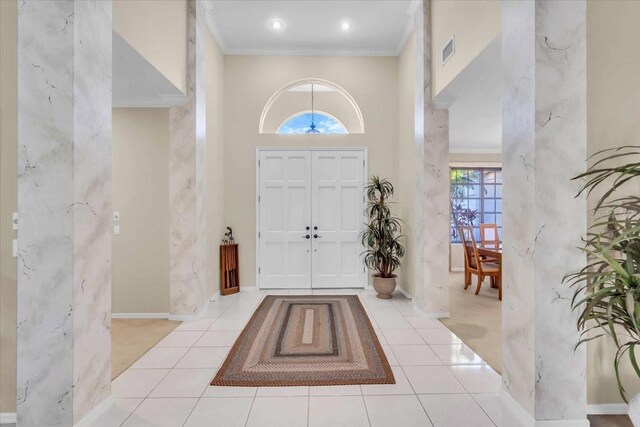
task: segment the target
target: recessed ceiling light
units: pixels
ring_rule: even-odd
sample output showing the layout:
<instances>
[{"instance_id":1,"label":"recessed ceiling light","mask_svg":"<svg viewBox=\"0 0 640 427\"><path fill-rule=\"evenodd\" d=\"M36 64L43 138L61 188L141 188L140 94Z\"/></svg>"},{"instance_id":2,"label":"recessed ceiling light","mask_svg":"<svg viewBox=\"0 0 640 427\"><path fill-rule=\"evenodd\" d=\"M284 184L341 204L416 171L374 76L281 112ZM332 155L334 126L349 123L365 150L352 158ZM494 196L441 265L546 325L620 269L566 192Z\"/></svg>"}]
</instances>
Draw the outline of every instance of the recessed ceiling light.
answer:
<instances>
[{"instance_id":1,"label":"recessed ceiling light","mask_svg":"<svg viewBox=\"0 0 640 427\"><path fill-rule=\"evenodd\" d=\"M269 22L269 27L273 30L278 31L283 30L285 26L283 21L282 21L278 19L274 19L270 21Z\"/></svg>"},{"instance_id":2,"label":"recessed ceiling light","mask_svg":"<svg viewBox=\"0 0 640 427\"><path fill-rule=\"evenodd\" d=\"M341 28L343 31L347 31L350 30L351 26L350 23L345 21L341 24Z\"/></svg>"}]
</instances>

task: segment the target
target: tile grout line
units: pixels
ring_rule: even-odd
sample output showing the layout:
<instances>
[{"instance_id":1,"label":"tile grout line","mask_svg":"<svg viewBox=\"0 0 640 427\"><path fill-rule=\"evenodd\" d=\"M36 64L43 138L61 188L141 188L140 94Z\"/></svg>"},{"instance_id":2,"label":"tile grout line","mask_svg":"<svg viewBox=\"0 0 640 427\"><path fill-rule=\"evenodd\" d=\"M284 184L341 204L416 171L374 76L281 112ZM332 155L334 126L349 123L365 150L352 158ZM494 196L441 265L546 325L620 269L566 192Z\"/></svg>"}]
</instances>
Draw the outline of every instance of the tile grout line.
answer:
<instances>
[{"instance_id":1,"label":"tile grout line","mask_svg":"<svg viewBox=\"0 0 640 427\"><path fill-rule=\"evenodd\" d=\"M194 406L189 413L187 417L182 425L182 427L184 427L189 419L193 413L193 412L198 405L202 400L203 397L206 392L207 388L209 387L210 383L206 383L208 384L204 387L202 392L199 398L198 397Z\"/></svg>"},{"instance_id":2,"label":"tile grout line","mask_svg":"<svg viewBox=\"0 0 640 427\"><path fill-rule=\"evenodd\" d=\"M496 421L490 416L484 408L477 400L473 394L470 394L470 395L472 399L485 414L494 425L496 426L498 425ZM478 393L481 394L483 393Z\"/></svg>"},{"instance_id":3,"label":"tile grout line","mask_svg":"<svg viewBox=\"0 0 640 427\"><path fill-rule=\"evenodd\" d=\"M254 405L257 393L257 387L256 390L254 393L249 410L247 413L247 414L244 425L246 427L248 424L249 419Z\"/></svg>"},{"instance_id":4,"label":"tile grout line","mask_svg":"<svg viewBox=\"0 0 640 427\"><path fill-rule=\"evenodd\" d=\"M360 386L361 392L361 397L365 408L365 412L367 416L367 420L370 427L372 427L372 425L369 413L367 406L365 397L362 390L362 386Z\"/></svg>"},{"instance_id":5,"label":"tile grout line","mask_svg":"<svg viewBox=\"0 0 640 427\"><path fill-rule=\"evenodd\" d=\"M186 355L190 350L194 348L197 341L203 337L207 330L203 331L181 331L184 332L202 332L198 338L191 346L185 348L189 348L185 353L176 364L175 364L173 368L169 368L167 372L157 384L150 391L141 401L136 407L125 419L122 423L121 426L125 424L126 422L135 412L146 400L152 398L150 397L153 392L172 371L176 369L175 367ZM205 387L200 397L196 402L194 406L189 413L182 426L187 422L193 411L197 405L200 401L205 392L207 387ZM161 340L152 347L152 348L145 353L146 355L151 349L158 348L184 348L182 347L156 347L162 340ZM214 322L228 310L236 301L234 301L217 317L214 320ZM176 332L174 328L174 330L170 332ZM127 370L131 368L130 366Z\"/></svg>"},{"instance_id":6,"label":"tile grout line","mask_svg":"<svg viewBox=\"0 0 640 427\"><path fill-rule=\"evenodd\" d=\"M432 427L435 425L434 424L426 409L420 400L413 386L409 380L409 378L406 374L406 373L401 365L400 368L407 381L413 392L413 395L419 403L427 417L432 426Z\"/></svg>"},{"instance_id":7,"label":"tile grout line","mask_svg":"<svg viewBox=\"0 0 640 427\"><path fill-rule=\"evenodd\" d=\"M146 399L147 398L143 398L129 414L122 422L120 425L120 427L121 427L142 404Z\"/></svg>"},{"instance_id":8,"label":"tile grout line","mask_svg":"<svg viewBox=\"0 0 640 427\"><path fill-rule=\"evenodd\" d=\"M153 388L147 393L145 397L142 397L142 401L140 403L125 419L122 423L121 426L125 423L142 404L148 399L150 395L153 391L166 377L171 371L171 369L170 368L167 372Z\"/></svg>"},{"instance_id":9,"label":"tile grout line","mask_svg":"<svg viewBox=\"0 0 640 427\"><path fill-rule=\"evenodd\" d=\"M431 352L432 352L436 355L437 359L441 361L447 370L461 386L466 393L468 395L475 401L473 397L464 386L453 373L442 359L438 355L424 337L418 332L418 328L415 327L412 323L407 320L407 316L401 313L403 318L410 326L413 331L418 334L427 346ZM413 391L414 395L420 404L420 405L433 427L435 425L419 396L416 392L407 375L403 366L398 359L390 343L389 348L398 362L400 368L406 378L409 385ZM455 336L452 331L451 331L443 324L448 331ZM493 421L490 416L489 419L493 424ZM477 402L475 403L479 406L480 406Z\"/></svg>"},{"instance_id":10,"label":"tile grout line","mask_svg":"<svg viewBox=\"0 0 640 427\"><path fill-rule=\"evenodd\" d=\"M308 388L307 403L307 427L311 426L310 425L310 388Z\"/></svg>"}]
</instances>

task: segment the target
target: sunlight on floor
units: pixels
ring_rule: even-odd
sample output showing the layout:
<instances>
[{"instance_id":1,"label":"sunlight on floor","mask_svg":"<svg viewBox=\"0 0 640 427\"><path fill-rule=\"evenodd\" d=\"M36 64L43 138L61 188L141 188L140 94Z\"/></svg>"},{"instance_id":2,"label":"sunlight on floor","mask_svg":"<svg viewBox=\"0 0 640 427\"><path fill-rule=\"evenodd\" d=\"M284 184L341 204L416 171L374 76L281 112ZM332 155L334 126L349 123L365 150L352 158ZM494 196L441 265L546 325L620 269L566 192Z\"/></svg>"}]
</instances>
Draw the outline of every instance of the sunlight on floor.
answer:
<instances>
[{"instance_id":1,"label":"sunlight on floor","mask_svg":"<svg viewBox=\"0 0 640 427\"><path fill-rule=\"evenodd\" d=\"M502 347L501 318L502 303L498 299L498 290L490 287L489 280L485 280L479 295L475 295L476 278L474 276L472 286L464 291L464 273L450 273L450 318L442 319L442 323L454 333L472 350L488 363L496 372L501 372L502 362L501 345Z\"/></svg>"}]
</instances>

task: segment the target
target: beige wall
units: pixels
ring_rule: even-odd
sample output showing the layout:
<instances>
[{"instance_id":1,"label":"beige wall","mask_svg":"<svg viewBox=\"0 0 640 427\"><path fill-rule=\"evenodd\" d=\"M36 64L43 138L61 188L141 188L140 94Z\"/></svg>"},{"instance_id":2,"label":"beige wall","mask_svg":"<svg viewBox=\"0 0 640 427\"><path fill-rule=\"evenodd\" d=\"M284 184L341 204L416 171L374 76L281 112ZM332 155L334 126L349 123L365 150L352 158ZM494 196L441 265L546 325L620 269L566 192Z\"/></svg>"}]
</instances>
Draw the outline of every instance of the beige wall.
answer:
<instances>
[{"instance_id":1,"label":"beige wall","mask_svg":"<svg viewBox=\"0 0 640 427\"><path fill-rule=\"evenodd\" d=\"M397 145L398 103L397 98L398 59L393 57L304 57L226 56L225 61L225 91L224 96L225 118L225 223L233 228L240 246L241 285L256 285L255 268L255 161L256 147L368 147L369 173L387 177L397 184ZM258 135L258 124L263 107L272 94L286 84L302 78L319 78L331 81L342 87L353 96L360 107L364 116L365 134L304 136L300 135Z\"/></svg>"},{"instance_id":2,"label":"beige wall","mask_svg":"<svg viewBox=\"0 0 640 427\"><path fill-rule=\"evenodd\" d=\"M590 154L605 148L626 145L637 145L640 132L640 53L636 43L640 38L640 1L589 1L587 8L587 44L588 136L588 149ZM593 404L621 402L617 388L613 366L614 346L609 342L602 340L590 342L588 348L588 403ZM640 382L637 376L633 373L629 363L625 361L623 378L629 398L640 391ZM590 208L594 208L594 200L590 199ZM635 196L639 193L640 186L636 186Z\"/></svg>"},{"instance_id":3,"label":"beige wall","mask_svg":"<svg viewBox=\"0 0 640 427\"><path fill-rule=\"evenodd\" d=\"M16 340L16 259L12 255L12 241L16 236L16 232L12 230L12 213L17 211L17 91L17 1L0 1L0 175L0 412L15 412L16 398L16 356L15 352Z\"/></svg>"},{"instance_id":4,"label":"beige wall","mask_svg":"<svg viewBox=\"0 0 640 427\"><path fill-rule=\"evenodd\" d=\"M415 189L416 185L415 176L415 88L416 55L415 35L410 36L398 60L398 183L396 187L398 206L397 214L404 221L403 228L403 235L407 236L404 240L407 255L402 260L402 267L399 273L398 285L411 295L415 295L415 278L413 261L414 257L410 255L414 250L412 237L415 217Z\"/></svg>"},{"instance_id":5,"label":"beige wall","mask_svg":"<svg viewBox=\"0 0 640 427\"><path fill-rule=\"evenodd\" d=\"M113 174L113 210L120 212L121 235L113 237L113 313L169 313L169 216L168 193L169 166L168 153L169 141L168 108L113 108L112 170ZM207 183L207 236L209 249L207 262L210 294L214 294L219 287L219 245L224 229L224 161L223 132L224 57L212 36L207 32L206 45L207 125L206 175Z\"/></svg>"},{"instance_id":6,"label":"beige wall","mask_svg":"<svg viewBox=\"0 0 640 427\"><path fill-rule=\"evenodd\" d=\"M114 313L169 313L169 257L168 148L169 142L168 109L113 108L112 170L113 188L113 210L120 213L121 235L113 236L112 289Z\"/></svg>"},{"instance_id":7,"label":"beige wall","mask_svg":"<svg viewBox=\"0 0 640 427\"><path fill-rule=\"evenodd\" d=\"M224 177L224 116L223 112L224 90L224 57L211 33L207 32L205 52L206 70L207 104L206 108L207 114L207 141L206 182L207 200L206 200L208 251L209 256L207 264L209 271L207 276L211 278L209 295L213 295L219 288L220 279L219 266L219 245L224 233L224 196L225 192Z\"/></svg>"},{"instance_id":8,"label":"beige wall","mask_svg":"<svg viewBox=\"0 0 640 427\"><path fill-rule=\"evenodd\" d=\"M432 50L433 96L437 95L481 52L501 33L501 0L458 0L454 1L446 0L433 0L432 5ZM442 62L442 49L454 34L455 36L455 53L443 66Z\"/></svg>"},{"instance_id":9,"label":"beige wall","mask_svg":"<svg viewBox=\"0 0 640 427\"><path fill-rule=\"evenodd\" d=\"M135 49L152 65L160 72L175 86L184 93L186 89L187 21L187 0L115 0L113 4L113 29Z\"/></svg>"}]
</instances>

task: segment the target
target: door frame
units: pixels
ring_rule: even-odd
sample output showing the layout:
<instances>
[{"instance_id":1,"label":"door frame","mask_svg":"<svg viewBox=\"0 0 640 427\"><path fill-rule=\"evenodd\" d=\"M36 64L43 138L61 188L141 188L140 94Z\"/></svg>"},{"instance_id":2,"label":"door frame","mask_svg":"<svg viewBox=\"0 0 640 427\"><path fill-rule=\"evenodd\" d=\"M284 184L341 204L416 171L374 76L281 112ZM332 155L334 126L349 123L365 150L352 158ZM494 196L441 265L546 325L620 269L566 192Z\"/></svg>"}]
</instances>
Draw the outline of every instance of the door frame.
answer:
<instances>
[{"instance_id":1,"label":"door frame","mask_svg":"<svg viewBox=\"0 0 640 427\"><path fill-rule=\"evenodd\" d=\"M366 185L369 177L368 170L368 147L284 147L257 147L255 153L255 192L254 196L255 210L255 265L256 289L261 291L260 274L260 244L259 240L260 226L260 204L259 200L260 194L260 177L259 162L261 152L270 151L343 151L362 152L364 161L363 172L363 184ZM364 289L369 285L366 279L363 284ZM363 225L366 218L363 211Z\"/></svg>"}]
</instances>

